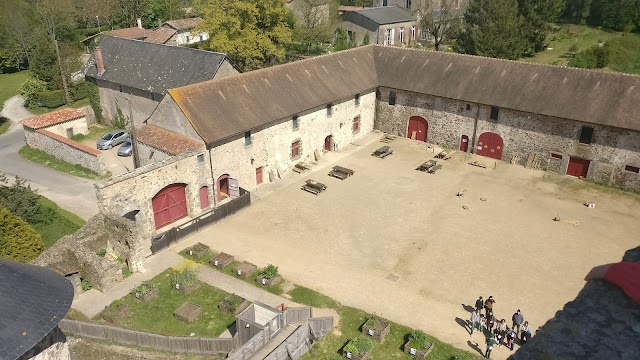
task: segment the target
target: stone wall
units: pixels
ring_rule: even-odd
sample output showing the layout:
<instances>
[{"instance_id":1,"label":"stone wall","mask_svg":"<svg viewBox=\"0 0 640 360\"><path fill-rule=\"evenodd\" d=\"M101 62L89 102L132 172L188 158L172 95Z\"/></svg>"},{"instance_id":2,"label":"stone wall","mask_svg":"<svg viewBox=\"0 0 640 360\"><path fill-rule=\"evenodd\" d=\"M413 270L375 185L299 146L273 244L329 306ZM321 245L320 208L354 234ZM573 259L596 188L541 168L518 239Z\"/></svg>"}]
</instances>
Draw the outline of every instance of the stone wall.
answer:
<instances>
[{"instance_id":1,"label":"stone wall","mask_svg":"<svg viewBox=\"0 0 640 360\"><path fill-rule=\"evenodd\" d=\"M56 327L46 335L40 342L16 360L71 360L68 343L67 343L65 334L57 327Z\"/></svg>"},{"instance_id":2,"label":"stone wall","mask_svg":"<svg viewBox=\"0 0 640 360\"><path fill-rule=\"evenodd\" d=\"M640 192L640 174L623 171L626 165L640 166L640 132L516 111L508 109L499 109L497 121L490 119L491 106L384 88L380 88L377 104L376 128L386 132L406 137L409 117L420 116L426 119L428 123L427 142L459 150L462 135L468 136L470 142L468 152L475 152L481 133L490 132L498 134L503 139L504 145L502 160L525 165L529 156L537 156L541 161L541 169L565 174L571 157L592 160L587 177L593 180L634 190ZM582 126L594 127L594 135L592 144L582 144L578 141ZM396 106L389 105L389 98L391 90L396 92ZM561 159L553 158L552 154L560 155Z\"/></svg>"},{"instance_id":3,"label":"stone wall","mask_svg":"<svg viewBox=\"0 0 640 360\"><path fill-rule=\"evenodd\" d=\"M138 168L129 173L114 177L105 182L95 185L99 208L101 212L121 216L136 213L134 218L144 242L141 246L143 255L150 255L151 238L156 232L152 202L153 197L160 191L171 184L185 184L188 216L194 218L210 208L201 209L199 191L202 186L208 186L209 198L212 199L213 181L211 177L210 167L208 156L196 156L205 152L204 146L201 153L187 153ZM210 205L214 204L211 199Z\"/></svg>"},{"instance_id":4,"label":"stone wall","mask_svg":"<svg viewBox=\"0 0 640 360\"><path fill-rule=\"evenodd\" d=\"M171 157L171 155L159 150L149 146L140 142L136 142L140 164L139 163L139 167L163 161Z\"/></svg>"},{"instance_id":5,"label":"stone wall","mask_svg":"<svg viewBox=\"0 0 640 360\"><path fill-rule=\"evenodd\" d=\"M99 87L99 93L104 119L109 123L116 117L118 108L119 108L124 116L128 118L132 116L135 124L138 127L142 126L144 120L148 119L164 96L122 85L120 85L98 79L97 84Z\"/></svg>"},{"instance_id":6,"label":"stone wall","mask_svg":"<svg viewBox=\"0 0 640 360\"><path fill-rule=\"evenodd\" d=\"M185 136L190 137L194 139L201 140L201 138L192 126L190 122L170 95L166 95L149 120L148 123Z\"/></svg>"},{"instance_id":7,"label":"stone wall","mask_svg":"<svg viewBox=\"0 0 640 360\"><path fill-rule=\"evenodd\" d=\"M59 159L72 164L77 164L93 171L104 176L107 172L102 154L99 150L93 149L85 145L42 129L35 131L31 129L25 128L25 136L27 144L31 147L45 152Z\"/></svg>"},{"instance_id":8,"label":"stone wall","mask_svg":"<svg viewBox=\"0 0 640 360\"><path fill-rule=\"evenodd\" d=\"M43 129L60 136L68 138L67 135L67 129L72 129L73 135L82 134L88 134L88 126L86 117L81 117L81 118L61 123L51 126L47 127Z\"/></svg>"},{"instance_id":9,"label":"stone wall","mask_svg":"<svg viewBox=\"0 0 640 360\"><path fill-rule=\"evenodd\" d=\"M346 99L332 106L332 115L327 117L327 108L314 109L297 117L298 129L294 130L291 118L281 119L276 123L251 133L252 145L245 145L244 135L239 136L226 143L215 146L210 150L213 178L218 179L221 175L226 174L233 178L238 179L241 187L250 191L256 187L256 168L263 167L263 182L269 182L269 173L274 178L286 172L298 162L315 160L314 153L324 153L325 138L330 135L333 140L334 150L338 151L343 147L373 130L375 111L375 92L370 92L360 96L357 107L353 98ZM291 159L291 149L292 143L297 140L301 140L301 156ZM360 131L354 134L352 130L353 119L360 115Z\"/></svg>"}]
</instances>

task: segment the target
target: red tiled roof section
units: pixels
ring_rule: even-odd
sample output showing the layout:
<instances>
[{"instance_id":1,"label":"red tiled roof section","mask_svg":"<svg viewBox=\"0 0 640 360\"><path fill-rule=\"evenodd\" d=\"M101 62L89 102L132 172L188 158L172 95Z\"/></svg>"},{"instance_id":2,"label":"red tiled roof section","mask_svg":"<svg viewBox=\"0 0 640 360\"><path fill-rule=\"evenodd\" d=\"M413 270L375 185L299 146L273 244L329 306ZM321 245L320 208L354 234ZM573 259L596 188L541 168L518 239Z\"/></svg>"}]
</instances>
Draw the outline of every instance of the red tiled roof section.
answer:
<instances>
[{"instance_id":1,"label":"red tiled roof section","mask_svg":"<svg viewBox=\"0 0 640 360\"><path fill-rule=\"evenodd\" d=\"M105 34L126 39L143 40L153 34L154 30L141 28L137 27L132 27L130 28L126 28L108 31Z\"/></svg>"},{"instance_id":2,"label":"red tiled roof section","mask_svg":"<svg viewBox=\"0 0 640 360\"><path fill-rule=\"evenodd\" d=\"M149 146L173 156L181 154L185 152L200 149L204 144L204 142L188 137L176 133L156 126L147 124L140 129L136 134L136 140L139 142Z\"/></svg>"},{"instance_id":3,"label":"red tiled roof section","mask_svg":"<svg viewBox=\"0 0 640 360\"><path fill-rule=\"evenodd\" d=\"M35 131L60 142L94 156L98 156L101 155L101 151L90 147L78 142L66 138L43 129L42 129Z\"/></svg>"},{"instance_id":4,"label":"red tiled roof section","mask_svg":"<svg viewBox=\"0 0 640 360\"><path fill-rule=\"evenodd\" d=\"M29 128L34 129L38 129L81 118L87 116L83 112L76 109L69 108L65 108L60 110L45 114L32 117L21 121L22 125Z\"/></svg>"},{"instance_id":5,"label":"red tiled roof section","mask_svg":"<svg viewBox=\"0 0 640 360\"><path fill-rule=\"evenodd\" d=\"M176 32L176 30L167 28L160 28L155 30L143 41L152 43L165 44Z\"/></svg>"},{"instance_id":6,"label":"red tiled roof section","mask_svg":"<svg viewBox=\"0 0 640 360\"><path fill-rule=\"evenodd\" d=\"M193 29L203 21L201 18L197 17L195 18L178 19L166 21L167 22L163 23L179 31L184 30L189 30Z\"/></svg>"}]
</instances>

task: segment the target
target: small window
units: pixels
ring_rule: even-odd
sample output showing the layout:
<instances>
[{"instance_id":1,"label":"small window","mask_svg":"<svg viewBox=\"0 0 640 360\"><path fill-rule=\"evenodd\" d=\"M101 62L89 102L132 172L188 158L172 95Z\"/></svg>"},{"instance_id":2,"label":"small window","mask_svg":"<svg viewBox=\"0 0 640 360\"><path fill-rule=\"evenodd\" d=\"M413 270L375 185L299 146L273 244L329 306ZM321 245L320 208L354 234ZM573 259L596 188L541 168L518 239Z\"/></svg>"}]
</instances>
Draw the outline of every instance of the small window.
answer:
<instances>
[{"instance_id":1,"label":"small window","mask_svg":"<svg viewBox=\"0 0 640 360\"><path fill-rule=\"evenodd\" d=\"M244 145L247 146L251 145L252 144L251 131L246 131L244 135Z\"/></svg>"},{"instance_id":2,"label":"small window","mask_svg":"<svg viewBox=\"0 0 640 360\"><path fill-rule=\"evenodd\" d=\"M593 140L594 131L593 127L586 126L582 126L579 139L579 142L583 144L591 144Z\"/></svg>"},{"instance_id":3,"label":"small window","mask_svg":"<svg viewBox=\"0 0 640 360\"><path fill-rule=\"evenodd\" d=\"M416 39L416 28L417 27L413 26L411 28L411 41L415 41Z\"/></svg>"},{"instance_id":4,"label":"small window","mask_svg":"<svg viewBox=\"0 0 640 360\"><path fill-rule=\"evenodd\" d=\"M471 105L470 104L466 104L466 110L469 111L471 110Z\"/></svg>"},{"instance_id":5,"label":"small window","mask_svg":"<svg viewBox=\"0 0 640 360\"><path fill-rule=\"evenodd\" d=\"M626 165L625 167L625 171L632 172L637 174L640 173L640 167L630 165Z\"/></svg>"},{"instance_id":6,"label":"small window","mask_svg":"<svg viewBox=\"0 0 640 360\"><path fill-rule=\"evenodd\" d=\"M360 102L360 94L356 94L354 100L355 106L359 106Z\"/></svg>"},{"instance_id":7,"label":"small window","mask_svg":"<svg viewBox=\"0 0 640 360\"><path fill-rule=\"evenodd\" d=\"M389 105L390 105L394 106L396 103L396 92L394 91L390 91L389 96Z\"/></svg>"},{"instance_id":8,"label":"small window","mask_svg":"<svg viewBox=\"0 0 640 360\"><path fill-rule=\"evenodd\" d=\"M353 129L353 134L359 133L360 129L360 116L358 116L353 119L353 124L352 131Z\"/></svg>"},{"instance_id":9,"label":"small window","mask_svg":"<svg viewBox=\"0 0 640 360\"><path fill-rule=\"evenodd\" d=\"M499 107L495 106L492 106L491 108L490 119L493 120L498 120L499 112Z\"/></svg>"},{"instance_id":10,"label":"small window","mask_svg":"<svg viewBox=\"0 0 640 360\"><path fill-rule=\"evenodd\" d=\"M204 155L205 154L198 154L197 157L197 163L200 164L204 163L205 160Z\"/></svg>"},{"instance_id":11,"label":"small window","mask_svg":"<svg viewBox=\"0 0 640 360\"><path fill-rule=\"evenodd\" d=\"M332 104L328 104L326 108L326 115L327 117L331 117L332 115Z\"/></svg>"},{"instance_id":12,"label":"small window","mask_svg":"<svg viewBox=\"0 0 640 360\"><path fill-rule=\"evenodd\" d=\"M300 157L301 155L301 140L297 140L293 142L291 146L291 159L296 159Z\"/></svg>"},{"instance_id":13,"label":"small window","mask_svg":"<svg viewBox=\"0 0 640 360\"><path fill-rule=\"evenodd\" d=\"M561 160L563 157L562 155L558 153L553 153L552 151L551 156L551 158L556 159L557 159Z\"/></svg>"},{"instance_id":14,"label":"small window","mask_svg":"<svg viewBox=\"0 0 640 360\"><path fill-rule=\"evenodd\" d=\"M295 115L292 119L292 128L294 131L299 129L298 117L296 116Z\"/></svg>"}]
</instances>

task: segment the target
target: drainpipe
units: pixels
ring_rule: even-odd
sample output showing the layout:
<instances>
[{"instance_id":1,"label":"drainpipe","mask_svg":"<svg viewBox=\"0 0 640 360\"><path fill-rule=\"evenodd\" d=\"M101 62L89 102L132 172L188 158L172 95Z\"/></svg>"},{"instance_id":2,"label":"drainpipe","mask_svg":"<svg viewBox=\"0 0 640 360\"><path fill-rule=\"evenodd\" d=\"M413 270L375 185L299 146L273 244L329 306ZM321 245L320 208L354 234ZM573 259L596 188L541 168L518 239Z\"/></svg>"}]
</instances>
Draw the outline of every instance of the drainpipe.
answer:
<instances>
[{"instance_id":1,"label":"drainpipe","mask_svg":"<svg viewBox=\"0 0 640 360\"><path fill-rule=\"evenodd\" d=\"M478 122L479 116L480 104L477 104L477 109L474 121L473 135L471 143L472 146L471 153L475 154L476 152L476 139Z\"/></svg>"},{"instance_id":2,"label":"drainpipe","mask_svg":"<svg viewBox=\"0 0 640 360\"><path fill-rule=\"evenodd\" d=\"M211 150L208 144L205 147L205 151L208 152L210 163L210 170L212 182L212 191L214 203L217 208L218 205L218 201L217 190L218 192L216 180L213 173L213 162Z\"/></svg>"}]
</instances>

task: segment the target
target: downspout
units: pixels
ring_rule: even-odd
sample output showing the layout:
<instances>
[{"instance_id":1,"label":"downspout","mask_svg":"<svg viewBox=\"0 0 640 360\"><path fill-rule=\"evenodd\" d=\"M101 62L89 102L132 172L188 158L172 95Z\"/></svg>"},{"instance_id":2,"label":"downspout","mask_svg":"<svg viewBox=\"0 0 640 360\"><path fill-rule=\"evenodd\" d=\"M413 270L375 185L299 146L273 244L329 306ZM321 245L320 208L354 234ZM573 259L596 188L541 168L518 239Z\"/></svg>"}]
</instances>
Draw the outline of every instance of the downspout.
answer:
<instances>
[{"instance_id":1,"label":"downspout","mask_svg":"<svg viewBox=\"0 0 640 360\"><path fill-rule=\"evenodd\" d=\"M215 206L217 207L218 203L217 190L217 185L216 180L213 173L213 162L212 155L210 150L211 150L208 144L206 144L205 149L209 154L210 166L210 170L212 182L212 193Z\"/></svg>"},{"instance_id":2,"label":"downspout","mask_svg":"<svg viewBox=\"0 0 640 360\"><path fill-rule=\"evenodd\" d=\"M477 104L477 109L474 121L473 135L472 140L472 146L471 153L475 154L476 152L476 139L478 122L479 116L480 104Z\"/></svg>"}]
</instances>

